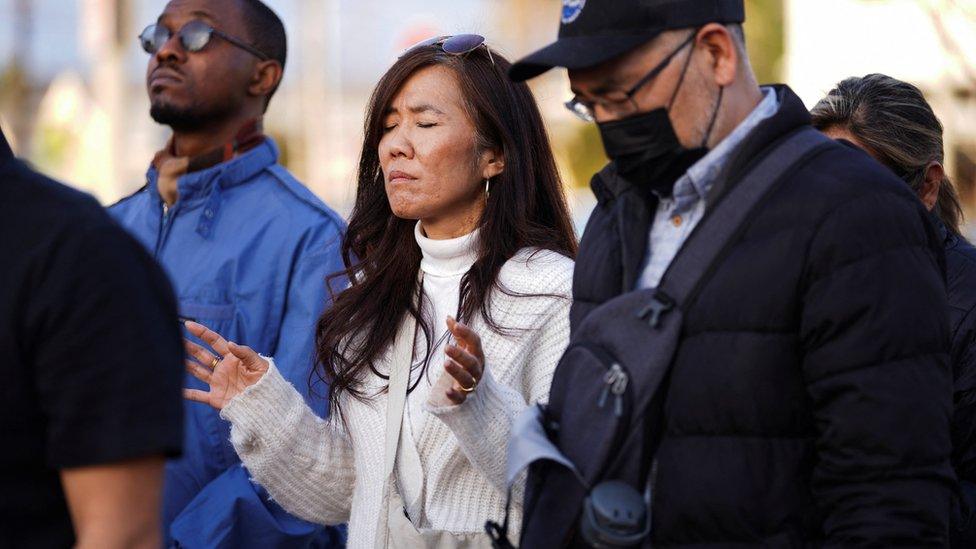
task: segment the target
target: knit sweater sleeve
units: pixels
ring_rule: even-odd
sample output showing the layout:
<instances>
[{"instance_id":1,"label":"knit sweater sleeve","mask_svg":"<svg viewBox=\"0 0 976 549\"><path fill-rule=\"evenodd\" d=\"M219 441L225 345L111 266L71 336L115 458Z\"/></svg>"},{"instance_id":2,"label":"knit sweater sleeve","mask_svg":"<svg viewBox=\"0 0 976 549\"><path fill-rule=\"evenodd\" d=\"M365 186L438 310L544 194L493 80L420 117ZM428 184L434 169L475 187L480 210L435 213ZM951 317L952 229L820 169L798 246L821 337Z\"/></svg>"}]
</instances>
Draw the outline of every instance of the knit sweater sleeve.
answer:
<instances>
[{"instance_id":1,"label":"knit sweater sleeve","mask_svg":"<svg viewBox=\"0 0 976 549\"><path fill-rule=\"evenodd\" d=\"M283 378L272 360L269 369L259 381L231 400L221 411L221 417L232 422L231 442L251 476L288 512L305 520L322 524L339 524L347 521L350 513L355 474L352 444L347 434L334 422L323 420L312 411L292 385Z\"/></svg>"},{"instance_id":2,"label":"knit sweater sleeve","mask_svg":"<svg viewBox=\"0 0 976 549\"><path fill-rule=\"evenodd\" d=\"M525 349L521 387L515 388L497 381L491 372L490 358L476 390L460 405L434 407L428 404L427 410L446 424L455 436L463 452L475 467L485 475L496 489L503 495L507 493L506 478L507 451L511 427L516 417L529 406L548 399L549 390L556 365L569 342L569 314L570 300L562 297L554 297L544 314L538 315L533 335ZM517 507L521 506L524 480L520 480L513 486L512 503Z\"/></svg>"}]
</instances>

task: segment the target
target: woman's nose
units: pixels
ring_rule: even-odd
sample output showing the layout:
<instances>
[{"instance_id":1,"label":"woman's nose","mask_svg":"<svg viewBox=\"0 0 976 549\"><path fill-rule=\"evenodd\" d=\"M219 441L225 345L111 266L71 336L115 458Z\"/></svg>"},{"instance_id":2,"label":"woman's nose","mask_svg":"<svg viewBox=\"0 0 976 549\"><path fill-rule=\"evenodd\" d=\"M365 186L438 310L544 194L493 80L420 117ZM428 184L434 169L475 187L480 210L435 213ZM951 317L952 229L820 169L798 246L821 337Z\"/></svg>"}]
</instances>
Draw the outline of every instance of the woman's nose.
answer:
<instances>
[{"instance_id":1,"label":"woman's nose","mask_svg":"<svg viewBox=\"0 0 976 549\"><path fill-rule=\"evenodd\" d=\"M409 135L398 127L394 129L388 137L389 156L394 157L405 157L409 158L413 156L414 151L412 142Z\"/></svg>"}]
</instances>

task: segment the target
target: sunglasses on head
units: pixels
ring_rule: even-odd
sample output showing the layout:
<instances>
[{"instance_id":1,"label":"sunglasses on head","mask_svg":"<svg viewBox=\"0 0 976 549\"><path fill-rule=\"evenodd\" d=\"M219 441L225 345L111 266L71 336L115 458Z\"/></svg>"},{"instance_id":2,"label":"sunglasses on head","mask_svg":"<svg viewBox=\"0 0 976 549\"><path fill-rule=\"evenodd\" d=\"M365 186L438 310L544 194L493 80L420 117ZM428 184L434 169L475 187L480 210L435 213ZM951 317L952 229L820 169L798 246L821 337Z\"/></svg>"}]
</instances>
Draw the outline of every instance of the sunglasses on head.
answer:
<instances>
[{"instance_id":1,"label":"sunglasses on head","mask_svg":"<svg viewBox=\"0 0 976 549\"><path fill-rule=\"evenodd\" d=\"M439 47L445 54L456 56L462 56L483 46L488 53L490 61L494 64L493 57L484 37L476 34L461 34L457 35L441 36L427 39L417 43L406 49L398 58L402 58L414 51L427 47Z\"/></svg>"},{"instance_id":2,"label":"sunglasses on head","mask_svg":"<svg viewBox=\"0 0 976 549\"><path fill-rule=\"evenodd\" d=\"M222 32L202 21L196 20L189 22L176 32L182 47L188 52L199 52L209 44L213 37L216 36L235 46L248 52L264 61L271 57L240 39ZM143 50L150 54L155 54L174 35L169 29L159 24L151 24L145 28L139 36L139 40Z\"/></svg>"}]
</instances>

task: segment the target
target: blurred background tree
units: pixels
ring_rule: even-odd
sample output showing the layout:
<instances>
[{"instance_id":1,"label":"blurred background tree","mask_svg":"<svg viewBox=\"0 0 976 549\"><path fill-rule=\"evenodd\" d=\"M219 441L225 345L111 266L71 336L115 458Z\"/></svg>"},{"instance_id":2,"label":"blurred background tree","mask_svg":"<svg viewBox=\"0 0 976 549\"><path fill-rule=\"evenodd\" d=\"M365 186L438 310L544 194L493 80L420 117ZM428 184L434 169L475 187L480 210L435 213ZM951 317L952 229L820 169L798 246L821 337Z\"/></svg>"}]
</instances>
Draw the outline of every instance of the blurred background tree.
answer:
<instances>
[{"instance_id":1,"label":"blurred background tree","mask_svg":"<svg viewBox=\"0 0 976 549\"><path fill-rule=\"evenodd\" d=\"M746 0L746 21L744 26L748 51L752 66L760 83L779 83L783 81L783 62L785 47L784 0Z\"/></svg>"},{"instance_id":2,"label":"blurred background tree","mask_svg":"<svg viewBox=\"0 0 976 549\"><path fill-rule=\"evenodd\" d=\"M5 121L11 125L11 135L26 135L29 130L28 106L31 99L32 83L27 69L28 49L33 29L32 7L29 0L16 0L13 4L10 16L13 23L12 49L10 57L5 65L0 65L0 110L9 113L10 120Z\"/></svg>"}]
</instances>

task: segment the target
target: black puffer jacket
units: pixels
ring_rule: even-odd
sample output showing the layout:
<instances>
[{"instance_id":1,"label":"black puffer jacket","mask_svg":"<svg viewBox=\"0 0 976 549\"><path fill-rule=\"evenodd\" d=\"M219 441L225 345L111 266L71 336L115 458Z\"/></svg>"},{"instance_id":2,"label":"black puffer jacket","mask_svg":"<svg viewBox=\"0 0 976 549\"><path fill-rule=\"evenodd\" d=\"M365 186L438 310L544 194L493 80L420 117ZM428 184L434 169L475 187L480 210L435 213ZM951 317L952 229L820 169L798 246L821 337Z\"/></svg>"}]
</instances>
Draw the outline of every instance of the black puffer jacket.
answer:
<instances>
[{"instance_id":1,"label":"black puffer jacket","mask_svg":"<svg viewBox=\"0 0 976 549\"><path fill-rule=\"evenodd\" d=\"M952 424L952 437L953 445L952 462L961 484L962 502L955 517L952 548L967 548L976 547L976 247L940 226L945 244L948 295L952 341L950 358L954 379L954 410Z\"/></svg>"},{"instance_id":2,"label":"black puffer jacket","mask_svg":"<svg viewBox=\"0 0 976 549\"><path fill-rule=\"evenodd\" d=\"M696 298L688 303L665 406L666 424L660 449L653 505L654 547L944 546L954 479L950 461L951 373L948 364L949 331L941 237L920 204L901 181L861 152L830 144L792 170L763 201L711 271ZM615 176L612 166L595 176L593 186L599 202L583 236L574 283L573 328L596 306L634 287L656 203L653 196ZM751 163L780 138L810 122L806 109L789 88L779 87L780 111L757 128L739 148L725 178L717 185L734 185Z\"/></svg>"},{"instance_id":3,"label":"black puffer jacket","mask_svg":"<svg viewBox=\"0 0 976 549\"><path fill-rule=\"evenodd\" d=\"M959 479L976 484L976 247L941 227L945 240L948 298L950 310L950 323L952 336L951 361L955 382L955 409L953 421L953 462Z\"/></svg>"}]
</instances>

